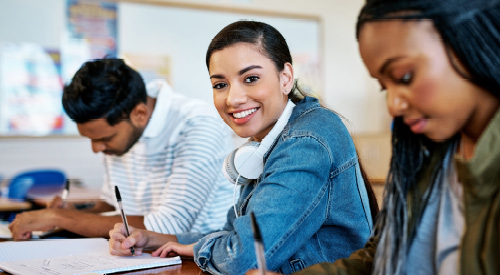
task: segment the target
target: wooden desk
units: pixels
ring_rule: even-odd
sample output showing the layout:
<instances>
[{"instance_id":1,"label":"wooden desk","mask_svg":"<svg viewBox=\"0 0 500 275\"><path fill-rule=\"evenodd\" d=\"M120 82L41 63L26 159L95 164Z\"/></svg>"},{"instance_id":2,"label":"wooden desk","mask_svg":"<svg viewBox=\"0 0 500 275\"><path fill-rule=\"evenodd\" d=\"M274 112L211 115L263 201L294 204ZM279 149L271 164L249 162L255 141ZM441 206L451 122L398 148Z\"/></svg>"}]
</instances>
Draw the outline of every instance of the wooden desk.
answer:
<instances>
[{"instance_id":1,"label":"wooden desk","mask_svg":"<svg viewBox=\"0 0 500 275\"><path fill-rule=\"evenodd\" d=\"M31 203L25 201L19 200L15 200L4 198L0 198L0 212L15 211L20 211L27 210L31 208Z\"/></svg>"},{"instance_id":2,"label":"wooden desk","mask_svg":"<svg viewBox=\"0 0 500 275\"><path fill-rule=\"evenodd\" d=\"M100 200L100 189L92 189L85 186L75 184L71 185L67 201L69 203L79 204L96 202L96 201ZM54 198L54 194L49 196L45 196L29 197L37 206L44 207Z\"/></svg>"},{"instance_id":3,"label":"wooden desk","mask_svg":"<svg viewBox=\"0 0 500 275\"><path fill-rule=\"evenodd\" d=\"M165 267L149 269L136 271L132 272L118 273L115 274L120 274L141 275L145 274L152 275L166 275L171 274L194 275L204 275L210 273L202 272L200 269L192 259L188 259L182 258L182 265L177 265Z\"/></svg>"},{"instance_id":4,"label":"wooden desk","mask_svg":"<svg viewBox=\"0 0 500 275\"><path fill-rule=\"evenodd\" d=\"M194 275L204 275L209 273L202 272L198 266L196 265L192 259L183 259L182 264L178 265L164 267L148 269L119 273L112 273L115 274L140 275L167 275L171 274ZM0 275L6 275L10 273L0 271Z\"/></svg>"}]
</instances>

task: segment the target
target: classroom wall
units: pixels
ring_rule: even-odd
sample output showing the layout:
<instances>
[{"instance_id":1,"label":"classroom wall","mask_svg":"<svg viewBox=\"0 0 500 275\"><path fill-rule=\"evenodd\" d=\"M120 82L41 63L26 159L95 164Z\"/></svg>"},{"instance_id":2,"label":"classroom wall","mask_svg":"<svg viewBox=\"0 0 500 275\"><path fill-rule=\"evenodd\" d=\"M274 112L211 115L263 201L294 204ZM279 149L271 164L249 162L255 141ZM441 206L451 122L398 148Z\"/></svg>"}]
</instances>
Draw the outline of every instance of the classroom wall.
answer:
<instances>
[{"instance_id":1,"label":"classroom wall","mask_svg":"<svg viewBox=\"0 0 500 275\"><path fill-rule=\"evenodd\" d=\"M102 182L104 170L102 164L101 154L92 154L90 140L81 138L48 138L42 139L30 138L0 139L0 174L5 180L3 185L5 186L7 179L11 178L16 174L31 169L38 169L53 168L62 169L70 179L75 179L80 181L84 184L93 189L98 189Z\"/></svg>"},{"instance_id":2,"label":"classroom wall","mask_svg":"<svg viewBox=\"0 0 500 275\"><path fill-rule=\"evenodd\" d=\"M305 15L319 18L322 30L321 51L322 58L321 65L324 71L321 96L326 106L337 111L347 119L347 125L362 150L360 153L370 174L375 178L384 177L386 173L389 153L387 147L390 119L386 112L384 95L380 93L375 81L369 78L360 58L358 52L354 28L357 14L364 0L186 0L173 1L165 0L155 0L153 1L123 1L135 3L162 4L177 6L191 6L195 8L211 8L217 10L260 12L264 14L283 13L293 15ZM102 177L102 168L99 155L92 154L88 140L75 138L0 138L0 177L9 178L18 172L31 167L60 167L67 172L70 178L77 178L95 189L100 185ZM54 13L54 22L46 24L47 33L38 33L32 38L50 44L52 40L50 36L60 31L58 23L61 19L47 6L61 4L58 0L37 1L36 5L22 8L27 12L21 15L5 12L0 1L0 14L7 16L26 16L26 18L36 18L37 13ZM11 26L9 28L19 28L19 32L31 29L33 25ZM0 28L0 42L2 39L2 28ZM235 143L240 144L239 140L235 138Z\"/></svg>"},{"instance_id":3,"label":"classroom wall","mask_svg":"<svg viewBox=\"0 0 500 275\"><path fill-rule=\"evenodd\" d=\"M349 128L351 132L363 135L378 134L384 132L389 132L391 120L386 110L385 95L379 92L380 88L375 80L371 79L364 67L358 52L357 41L355 35L355 25L358 14L365 0L310 0L306 1L300 0L156 0L143 2L177 4L210 7L221 10L245 10L266 13L273 13L305 15L319 18L322 26L322 43L321 54L323 58L322 65L324 72L322 98L326 106L334 109L349 120Z\"/></svg>"}]
</instances>

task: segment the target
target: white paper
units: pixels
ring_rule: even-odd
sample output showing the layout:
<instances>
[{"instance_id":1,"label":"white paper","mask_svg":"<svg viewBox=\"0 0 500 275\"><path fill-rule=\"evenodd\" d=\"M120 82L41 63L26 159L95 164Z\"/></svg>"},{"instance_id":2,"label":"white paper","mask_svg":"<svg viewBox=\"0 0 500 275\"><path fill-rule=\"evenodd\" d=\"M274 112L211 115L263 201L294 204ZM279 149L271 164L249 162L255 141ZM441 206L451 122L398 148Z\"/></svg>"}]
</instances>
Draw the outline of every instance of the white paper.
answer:
<instances>
[{"instance_id":1,"label":"white paper","mask_svg":"<svg viewBox=\"0 0 500 275\"><path fill-rule=\"evenodd\" d=\"M172 265L181 263L180 257L163 258L153 257L147 252L140 256L119 257L110 255L108 251L108 242L104 239L67 239L65 240L35 241L23 242L8 242L0 243L0 251L4 251L9 253L1 253L0 260L0 268L13 274L67 275L95 273L101 274Z\"/></svg>"},{"instance_id":2,"label":"white paper","mask_svg":"<svg viewBox=\"0 0 500 275\"><path fill-rule=\"evenodd\" d=\"M5 221L0 221L0 239L11 239L12 237L12 235L8 227L9 223Z\"/></svg>"},{"instance_id":3,"label":"white paper","mask_svg":"<svg viewBox=\"0 0 500 275\"><path fill-rule=\"evenodd\" d=\"M80 254L92 252L100 250L108 251L108 240L101 238L89 238L85 239L62 239L40 240L35 240L15 242L14 241L0 242L0 262L13 261L22 260L63 256L73 254Z\"/></svg>"}]
</instances>

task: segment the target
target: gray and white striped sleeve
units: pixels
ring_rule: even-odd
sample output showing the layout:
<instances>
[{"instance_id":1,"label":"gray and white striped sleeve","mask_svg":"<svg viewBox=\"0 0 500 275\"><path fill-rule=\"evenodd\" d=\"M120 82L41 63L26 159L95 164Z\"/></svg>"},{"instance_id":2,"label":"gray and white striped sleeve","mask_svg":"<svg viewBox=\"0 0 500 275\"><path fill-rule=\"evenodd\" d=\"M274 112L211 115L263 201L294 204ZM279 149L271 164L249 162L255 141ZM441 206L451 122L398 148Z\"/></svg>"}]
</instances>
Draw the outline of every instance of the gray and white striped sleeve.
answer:
<instances>
[{"instance_id":1,"label":"gray and white striped sleeve","mask_svg":"<svg viewBox=\"0 0 500 275\"><path fill-rule=\"evenodd\" d=\"M174 147L174 156L172 172L165 185L160 206L153 212L146 214L144 218L144 223L147 229L158 232L172 234L176 234L190 231L195 221L199 217L210 194L216 189L217 181L220 177L222 161L228 152L227 133L222 122L214 117L197 117L187 121L180 135L180 139ZM228 211L224 207L221 211Z\"/></svg>"}]
</instances>

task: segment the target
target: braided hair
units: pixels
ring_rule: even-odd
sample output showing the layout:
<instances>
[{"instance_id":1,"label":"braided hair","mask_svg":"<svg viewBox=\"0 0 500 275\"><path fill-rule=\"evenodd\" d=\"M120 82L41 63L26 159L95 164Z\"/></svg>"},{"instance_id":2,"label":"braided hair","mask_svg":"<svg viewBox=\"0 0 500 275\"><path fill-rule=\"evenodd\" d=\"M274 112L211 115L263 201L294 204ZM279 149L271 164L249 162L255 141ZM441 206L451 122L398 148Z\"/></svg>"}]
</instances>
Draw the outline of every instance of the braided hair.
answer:
<instances>
[{"instance_id":1,"label":"braided hair","mask_svg":"<svg viewBox=\"0 0 500 275\"><path fill-rule=\"evenodd\" d=\"M495 98L500 98L500 76L498 72L500 65L500 0L367 0L359 15L356 30L356 34L358 38L361 29L365 23L381 20L420 20L427 19L431 20L441 37L447 51L449 61L454 69L465 79L491 93ZM384 197L384 203L375 226L374 234L378 237L379 242L374 261L373 274L403 274L407 254L410 244L408 211L406 203L408 192L416 185L418 176L429 168L429 154L433 154L432 142L423 135L412 134L408 126L404 124L402 118L398 117L394 121L392 137L392 157ZM452 53L456 56L466 71L460 70L455 60L451 58ZM443 166L435 167L434 176L441 170Z\"/></svg>"}]
</instances>

